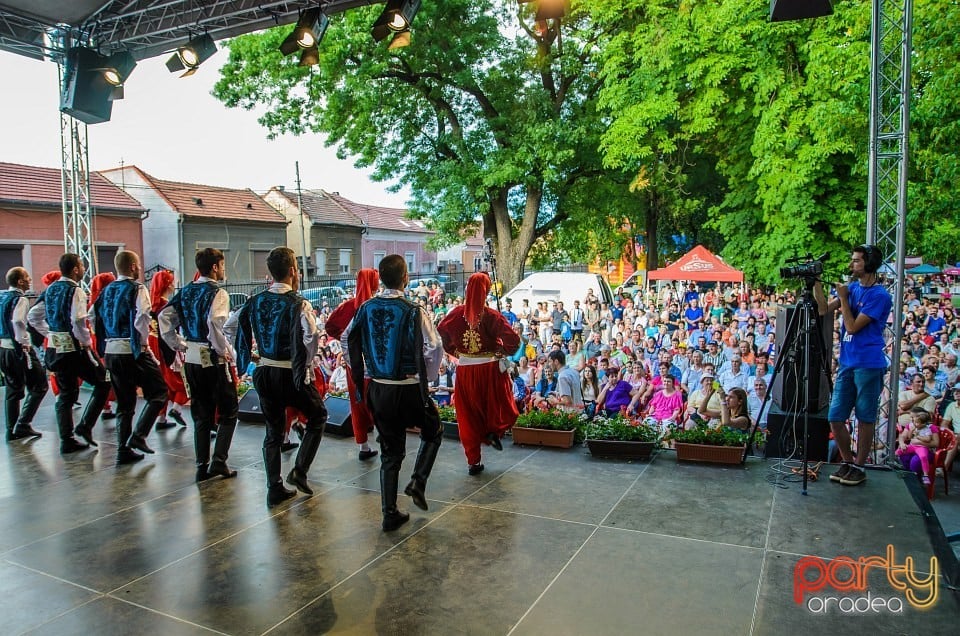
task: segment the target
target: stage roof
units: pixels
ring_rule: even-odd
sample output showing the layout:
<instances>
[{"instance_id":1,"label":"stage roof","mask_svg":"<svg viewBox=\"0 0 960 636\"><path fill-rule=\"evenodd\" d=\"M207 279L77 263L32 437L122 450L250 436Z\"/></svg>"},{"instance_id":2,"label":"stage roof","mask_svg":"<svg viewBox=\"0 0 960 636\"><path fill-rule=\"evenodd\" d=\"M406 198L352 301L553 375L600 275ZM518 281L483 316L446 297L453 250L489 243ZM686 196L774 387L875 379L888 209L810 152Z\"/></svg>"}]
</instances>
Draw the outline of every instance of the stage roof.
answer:
<instances>
[{"instance_id":1,"label":"stage roof","mask_svg":"<svg viewBox=\"0 0 960 636\"><path fill-rule=\"evenodd\" d=\"M329 15L360 6L378 4L384 0L72 0L0 0L0 49L36 59L58 58L62 51L60 45L49 38L50 32L65 31L70 35L69 44L91 45L105 54L127 49L137 59L152 57L170 51L187 42L191 37L206 32L215 40L296 22L300 9L319 6Z\"/></svg>"}]
</instances>

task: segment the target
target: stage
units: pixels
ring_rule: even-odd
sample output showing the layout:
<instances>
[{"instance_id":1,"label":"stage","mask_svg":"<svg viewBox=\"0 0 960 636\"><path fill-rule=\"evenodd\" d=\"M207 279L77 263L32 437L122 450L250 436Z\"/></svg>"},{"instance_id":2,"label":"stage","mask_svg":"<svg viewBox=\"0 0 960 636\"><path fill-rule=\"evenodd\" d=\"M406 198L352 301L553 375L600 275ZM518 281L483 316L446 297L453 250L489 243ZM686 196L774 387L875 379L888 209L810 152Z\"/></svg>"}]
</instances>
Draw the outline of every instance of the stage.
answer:
<instances>
[{"instance_id":1,"label":"stage","mask_svg":"<svg viewBox=\"0 0 960 636\"><path fill-rule=\"evenodd\" d=\"M865 487L846 487L827 481L828 465L803 497L798 482L776 481L772 462L754 457L740 468L679 464L669 450L644 463L592 459L585 448L553 450L514 446L507 438L503 452L484 451L485 473L470 478L459 444L446 439L427 491L431 511L419 511L401 494L400 507L411 512L411 521L394 534L381 533L378 461L359 463L353 440L326 436L310 475L316 496L300 496L275 509L267 510L260 454L262 427L240 423L229 462L240 477L195 484L191 428L154 432L148 441L158 452L135 465L116 468L113 422L99 423L93 433L101 447L61 458L54 430L52 396L48 396L34 425L45 432L43 439L5 444L0 455L0 595L4 600L4 633L67 634L319 634L781 634L785 633L950 634L960 625L960 597L946 585L945 571L955 575L956 564L930 508L917 507L915 478L888 471L870 471ZM840 555L871 564L856 591L837 591L860 567L832 560ZM418 439L410 435L401 489L412 467ZM948 498L939 483L936 505L960 502L959 481ZM935 550L940 552L935 590L928 575ZM879 564L893 561L893 580ZM293 465L292 452L284 457L284 473Z\"/></svg>"}]
</instances>

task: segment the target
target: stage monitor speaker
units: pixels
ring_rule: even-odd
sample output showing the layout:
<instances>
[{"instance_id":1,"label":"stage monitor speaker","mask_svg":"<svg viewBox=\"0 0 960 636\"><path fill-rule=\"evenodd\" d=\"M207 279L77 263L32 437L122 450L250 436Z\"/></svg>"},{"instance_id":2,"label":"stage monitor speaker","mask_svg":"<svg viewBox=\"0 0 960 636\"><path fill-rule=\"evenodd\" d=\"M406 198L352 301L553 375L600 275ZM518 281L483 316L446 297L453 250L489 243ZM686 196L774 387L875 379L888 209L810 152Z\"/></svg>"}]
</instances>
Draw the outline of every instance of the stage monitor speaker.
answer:
<instances>
[{"instance_id":1,"label":"stage monitor speaker","mask_svg":"<svg viewBox=\"0 0 960 636\"><path fill-rule=\"evenodd\" d=\"M790 457L794 459L803 459L803 433L804 421L802 413L786 412L771 404L767 422L768 434L765 454L767 458L775 458ZM828 461L828 450L830 427L827 418L827 412L825 409L818 412L809 412L808 417L806 445L809 461Z\"/></svg>"},{"instance_id":2,"label":"stage monitor speaker","mask_svg":"<svg viewBox=\"0 0 960 636\"><path fill-rule=\"evenodd\" d=\"M107 82L101 69L107 64L107 59L95 51L84 47L73 47L68 50L64 72L65 74L60 110L78 120L88 124L94 124L109 121L112 113L112 97L115 87Z\"/></svg>"},{"instance_id":3,"label":"stage monitor speaker","mask_svg":"<svg viewBox=\"0 0 960 636\"><path fill-rule=\"evenodd\" d=\"M776 335L776 354L778 358L785 356L775 378L771 389L773 401L783 412L802 411L804 367L807 355L801 325L802 317L795 314L799 311L796 305L781 306L777 312ZM832 358L833 316L830 312L820 317L814 309L813 320L805 327L810 329L810 366L809 397L806 408L811 414L826 408L830 400L829 374L831 370ZM818 324L821 340L817 342L816 333ZM790 325L795 316L795 323ZM786 332L791 325L790 333ZM826 360L822 355L825 351Z\"/></svg>"},{"instance_id":4,"label":"stage monitor speaker","mask_svg":"<svg viewBox=\"0 0 960 636\"><path fill-rule=\"evenodd\" d=\"M786 21L827 16L833 13L832 5L829 0L771 0L770 5L770 21Z\"/></svg>"},{"instance_id":5,"label":"stage monitor speaker","mask_svg":"<svg viewBox=\"0 0 960 636\"><path fill-rule=\"evenodd\" d=\"M327 409L328 418L326 424L325 431L332 434L344 437L352 437L354 433L351 418L350 404L348 399L340 397L329 396L325 399L324 403Z\"/></svg>"},{"instance_id":6,"label":"stage monitor speaker","mask_svg":"<svg viewBox=\"0 0 960 636\"><path fill-rule=\"evenodd\" d=\"M259 397L255 389L252 386L239 401L238 410L238 419L242 421L264 423L265 419L261 410Z\"/></svg>"}]
</instances>

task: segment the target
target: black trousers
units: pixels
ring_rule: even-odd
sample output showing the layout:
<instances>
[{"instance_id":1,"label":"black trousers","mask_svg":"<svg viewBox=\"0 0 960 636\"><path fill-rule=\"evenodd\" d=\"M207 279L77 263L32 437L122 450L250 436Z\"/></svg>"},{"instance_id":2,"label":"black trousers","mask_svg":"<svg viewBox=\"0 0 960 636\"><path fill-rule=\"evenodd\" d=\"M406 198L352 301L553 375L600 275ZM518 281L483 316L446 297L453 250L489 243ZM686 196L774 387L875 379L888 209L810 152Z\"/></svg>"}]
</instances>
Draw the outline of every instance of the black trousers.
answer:
<instances>
[{"instance_id":1,"label":"black trousers","mask_svg":"<svg viewBox=\"0 0 960 636\"><path fill-rule=\"evenodd\" d=\"M255 369L253 376L253 383L259 398L262 412L266 421L266 427L263 449L268 486L282 481L280 469L281 447L286 426L285 408L290 407L296 408L306 417L304 438L297 455L296 466L305 472L309 469L320 442L327 419L327 411L321 395L313 384L307 384L299 391L294 386L292 370L278 367L260 366Z\"/></svg>"},{"instance_id":2,"label":"black trousers","mask_svg":"<svg viewBox=\"0 0 960 636\"><path fill-rule=\"evenodd\" d=\"M137 359L131 354L105 354L105 361L116 396L118 427L118 445L125 447L132 432L141 437L145 437L149 434L156 419L166 400L167 388L158 364L150 353L144 351ZM137 395L137 387L141 388L146 403L137 422L136 429L132 431L132 424L135 411Z\"/></svg>"},{"instance_id":3,"label":"black trousers","mask_svg":"<svg viewBox=\"0 0 960 636\"><path fill-rule=\"evenodd\" d=\"M215 417L218 419L218 430L213 456L214 461L226 463L229 449L236 426L238 411L238 400L236 387L225 364L218 364L208 367L188 362L185 366L185 375L191 391L191 415L195 425L195 448L198 466L206 466L210 460L210 433Z\"/></svg>"},{"instance_id":4,"label":"black trousers","mask_svg":"<svg viewBox=\"0 0 960 636\"><path fill-rule=\"evenodd\" d=\"M27 354L21 349L0 349L0 370L4 374L6 427L8 432L12 432L18 425L29 426L48 389L48 385L45 371L32 347ZM26 400L21 411L21 404L25 396ZM29 356L30 368L26 365Z\"/></svg>"},{"instance_id":5,"label":"black trousers","mask_svg":"<svg viewBox=\"0 0 960 636\"><path fill-rule=\"evenodd\" d=\"M440 433L440 421L436 418L427 416L424 406L424 400L419 384L406 384L402 385L384 384L373 381L368 385L367 400L378 434L378 438L381 448L381 462L384 467L399 470L405 453L406 431L407 427L419 427L421 440L427 442L436 440Z\"/></svg>"},{"instance_id":6,"label":"black trousers","mask_svg":"<svg viewBox=\"0 0 960 636\"><path fill-rule=\"evenodd\" d=\"M91 432L107 399L111 385L106 379L106 368L91 358L91 354L83 349L67 353L57 354L53 349L47 349L46 356L49 369L54 372L60 392L55 407L58 429L61 440L71 438L74 432L73 407L79 396L79 380L83 380L93 387L93 391L82 416L80 427Z\"/></svg>"}]
</instances>

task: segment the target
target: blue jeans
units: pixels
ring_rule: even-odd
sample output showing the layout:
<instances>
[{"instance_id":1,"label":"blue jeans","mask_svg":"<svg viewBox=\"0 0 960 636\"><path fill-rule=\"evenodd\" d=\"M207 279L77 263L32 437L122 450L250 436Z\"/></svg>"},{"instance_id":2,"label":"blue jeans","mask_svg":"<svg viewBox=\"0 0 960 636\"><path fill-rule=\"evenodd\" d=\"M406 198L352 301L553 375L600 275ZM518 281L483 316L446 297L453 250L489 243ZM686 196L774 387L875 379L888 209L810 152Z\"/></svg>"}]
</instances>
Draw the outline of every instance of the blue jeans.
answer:
<instances>
[{"instance_id":1,"label":"blue jeans","mask_svg":"<svg viewBox=\"0 0 960 636\"><path fill-rule=\"evenodd\" d=\"M877 422L879 406L879 401L883 386L883 379L887 369L868 369L849 367L841 367L838 372L829 409L828 418L829 422L844 422L849 418L851 411L855 411L858 422L869 424Z\"/></svg>"}]
</instances>

